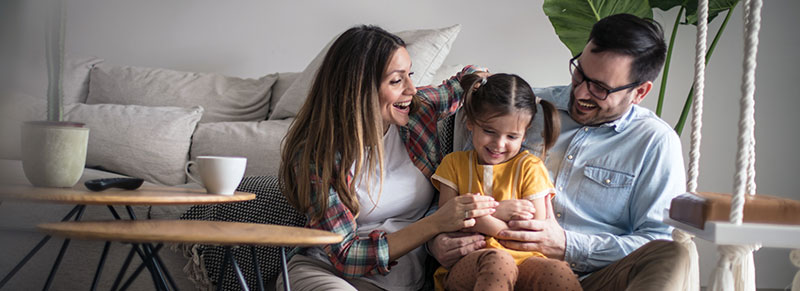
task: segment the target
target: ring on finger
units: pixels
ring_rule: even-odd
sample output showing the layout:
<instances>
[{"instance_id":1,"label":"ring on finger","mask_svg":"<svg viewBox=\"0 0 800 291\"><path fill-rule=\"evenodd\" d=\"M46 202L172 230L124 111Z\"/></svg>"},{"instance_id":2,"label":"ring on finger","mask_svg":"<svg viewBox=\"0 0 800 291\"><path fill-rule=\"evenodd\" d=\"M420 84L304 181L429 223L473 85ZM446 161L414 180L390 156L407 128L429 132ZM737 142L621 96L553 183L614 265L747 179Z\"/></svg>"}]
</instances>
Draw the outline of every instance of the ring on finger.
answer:
<instances>
[{"instance_id":1,"label":"ring on finger","mask_svg":"<svg viewBox=\"0 0 800 291\"><path fill-rule=\"evenodd\" d=\"M464 218L466 219L470 219L472 217L469 214L469 210L465 210L464 214Z\"/></svg>"}]
</instances>

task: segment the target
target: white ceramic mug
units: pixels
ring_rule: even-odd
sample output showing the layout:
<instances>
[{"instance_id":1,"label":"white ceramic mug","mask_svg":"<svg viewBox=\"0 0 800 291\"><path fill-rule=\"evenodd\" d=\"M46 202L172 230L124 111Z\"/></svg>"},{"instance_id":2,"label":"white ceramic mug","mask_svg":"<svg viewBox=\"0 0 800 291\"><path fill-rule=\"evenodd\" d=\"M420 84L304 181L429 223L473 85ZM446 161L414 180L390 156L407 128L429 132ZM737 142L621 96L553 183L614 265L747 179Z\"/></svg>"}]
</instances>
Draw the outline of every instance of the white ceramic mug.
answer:
<instances>
[{"instance_id":1,"label":"white ceramic mug","mask_svg":"<svg viewBox=\"0 0 800 291\"><path fill-rule=\"evenodd\" d=\"M188 177L192 180L204 186L209 194L232 195L238 186L242 179L246 166L247 159L243 157L204 156L203 156L198 156L195 161L188 161L184 169ZM199 174L199 178L188 171L191 165L195 165L195 169Z\"/></svg>"}]
</instances>

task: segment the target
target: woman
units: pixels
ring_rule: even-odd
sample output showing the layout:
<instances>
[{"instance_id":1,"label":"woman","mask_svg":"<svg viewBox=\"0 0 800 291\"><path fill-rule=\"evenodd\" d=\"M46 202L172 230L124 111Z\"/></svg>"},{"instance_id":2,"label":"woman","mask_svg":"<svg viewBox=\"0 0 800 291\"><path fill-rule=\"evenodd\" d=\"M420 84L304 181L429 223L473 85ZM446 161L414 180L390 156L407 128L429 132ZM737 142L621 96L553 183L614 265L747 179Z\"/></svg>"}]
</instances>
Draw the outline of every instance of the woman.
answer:
<instances>
[{"instance_id":1,"label":"woman","mask_svg":"<svg viewBox=\"0 0 800 291\"><path fill-rule=\"evenodd\" d=\"M470 66L438 88L427 87L416 90L410 79L411 60L402 39L380 28L372 26L359 26L347 30L332 44L318 72L306 102L300 110L285 139L280 172L288 202L308 217L307 227L340 233L345 237L341 243L312 248L299 249L289 262L289 275L293 289L301 290L360 289L419 290L423 282L425 251L419 247L438 233L455 231L474 225L474 218L493 213L497 204L491 197L465 195L446 204L433 214L424 217L436 194L429 179L441 159L436 138L436 121L454 113L460 103L461 89L458 83L460 76L475 71Z\"/></svg>"}]
</instances>

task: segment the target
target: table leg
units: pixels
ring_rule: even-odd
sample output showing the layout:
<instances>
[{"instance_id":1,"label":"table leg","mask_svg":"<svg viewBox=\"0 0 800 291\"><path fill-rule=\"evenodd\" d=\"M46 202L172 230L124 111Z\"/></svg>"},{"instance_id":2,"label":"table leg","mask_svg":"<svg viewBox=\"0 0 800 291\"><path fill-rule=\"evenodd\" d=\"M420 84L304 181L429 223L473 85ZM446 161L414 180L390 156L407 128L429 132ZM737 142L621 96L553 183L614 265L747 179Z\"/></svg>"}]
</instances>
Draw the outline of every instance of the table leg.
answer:
<instances>
[{"instance_id":1,"label":"table leg","mask_svg":"<svg viewBox=\"0 0 800 291\"><path fill-rule=\"evenodd\" d=\"M225 277L224 275L227 270L227 262L229 261L229 257L232 255L230 251L230 247L225 245L224 250L224 257L220 267L220 270L218 275L217 286L217 291L221 291L222 290Z\"/></svg>"},{"instance_id":2,"label":"table leg","mask_svg":"<svg viewBox=\"0 0 800 291\"><path fill-rule=\"evenodd\" d=\"M62 259L64 254L70 243L70 239L65 239L60 250L55 262L48 277L44 287L43 286L43 291L48 290L52 283L52 281L57 271ZM85 209L85 205L79 205L80 208L74 220L75 221L79 221L83 214Z\"/></svg>"},{"instance_id":3,"label":"table leg","mask_svg":"<svg viewBox=\"0 0 800 291\"><path fill-rule=\"evenodd\" d=\"M122 279L129 266L134 254L134 250L131 250L128 255L124 261L122 266L110 290L115 291L121 282Z\"/></svg>"},{"instance_id":4,"label":"table leg","mask_svg":"<svg viewBox=\"0 0 800 291\"><path fill-rule=\"evenodd\" d=\"M111 242L106 241L108 242L105 242L104 248L94 277L92 283L90 291L95 291L97 286L98 281L101 275L103 266L109 250Z\"/></svg>"},{"instance_id":5,"label":"table leg","mask_svg":"<svg viewBox=\"0 0 800 291\"><path fill-rule=\"evenodd\" d=\"M142 247L143 255L139 252L138 248L134 246L135 249L132 249L132 253L135 250L142 257L143 263L147 262L147 266L155 282L160 282L162 286L165 290L169 290L167 283L176 291L177 287L168 271L162 267L163 264L158 256L153 251L153 246L143 242ZM137 220L135 213L130 205L126 205L125 208L131 220ZM119 215L117 214L113 207L109 205L109 208L115 218L120 219ZM150 257L151 262L144 261L144 258L151 253L155 254Z\"/></svg>"},{"instance_id":6,"label":"table leg","mask_svg":"<svg viewBox=\"0 0 800 291\"><path fill-rule=\"evenodd\" d=\"M255 246L250 245L250 249L253 263L257 279L259 291L264 291L265 289L264 283L263 280L263 276L260 269L260 265L258 260L256 251Z\"/></svg>"},{"instance_id":7,"label":"table leg","mask_svg":"<svg viewBox=\"0 0 800 291\"><path fill-rule=\"evenodd\" d=\"M240 286L240 288L241 286L243 291L249 291L249 288L240 268L234 256L231 253L230 260L231 264L239 280Z\"/></svg>"},{"instance_id":8,"label":"table leg","mask_svg":"<svg viewBox=\"0 0 800 291\"><path fill-rule=\"evenodd\" d=\"M153 252L147 255L144 255L143 260L144 262L137 268L119 290L126 290L135 279L141 272L147 264L147 262L153 259L153 257L158 257L157 253L163 246L163 244L158 244L153 250ZM156 290L169 290L169 287L167 287L166 282L162 281L160 283L156 281ZM123 276L121 274L117 276Z\"/></svg>"},{"instance_id":9,"label":"table leg","mask_svg":"<svg viewBox=\"0 0 800 291\"><path fill-rule=\"evenodd\" d=\"M289 281L288 270L285 248L284 246L283 246L280 247L281 253L282 264L283 270L283 274L284 286L286 291L290 291L291 290Z\"/></svg>"},{"instance_id":10,"label":"table leg","mask_svg":"<svg viewBox=\"0 0 800 291\"><path fill-rule=\"evenodd\" d=\"M0 282L0 289L25 265L49 240L51 237L50 235L46 235L30 252L3 278ZM81 209L81 205L77 205L61 220L62 222L70 219L77 212Z\"/></svg>"}]
</instances>

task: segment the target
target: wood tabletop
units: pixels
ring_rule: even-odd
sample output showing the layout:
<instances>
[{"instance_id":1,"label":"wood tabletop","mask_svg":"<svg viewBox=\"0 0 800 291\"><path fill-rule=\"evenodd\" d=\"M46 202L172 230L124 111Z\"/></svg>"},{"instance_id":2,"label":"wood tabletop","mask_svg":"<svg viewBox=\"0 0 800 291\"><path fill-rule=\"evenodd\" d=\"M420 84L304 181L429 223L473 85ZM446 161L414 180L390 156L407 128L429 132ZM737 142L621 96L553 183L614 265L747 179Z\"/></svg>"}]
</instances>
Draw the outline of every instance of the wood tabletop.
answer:
<instances>
[{"instance_id":1,"label":"wood tabletop","mask_svg":"<svg viewBox=\"0 0 800 291\"><path fill-rule=\"evenodd\" d=\"M325 231L299 227L250 223L213 221L181 220L116 220L114 221L88 221L48 223L38 225L38 229L48 234L76 239L129 242L198 243L205 244L228 245L295 246L314 246L338 243L344 238L340 235Z\"/></svg>"},{"instance_id":2,"label":"wood tabletop","mask_svg":"<svg viewBox=\"0 0 800 291\"><path fill-rule=\"evenodd\" d=\"M8 200L49 203L89 205L178 205L211 204L246 201L255 199L255 194L237 191L232 195L207 194L205 189L195 189L175 187L145 185L136 190L109 189L101 192L91 192L80 183L72 188L43 188L20 184L0 184L0 200Z\"/></svg>"}]
</instances>

